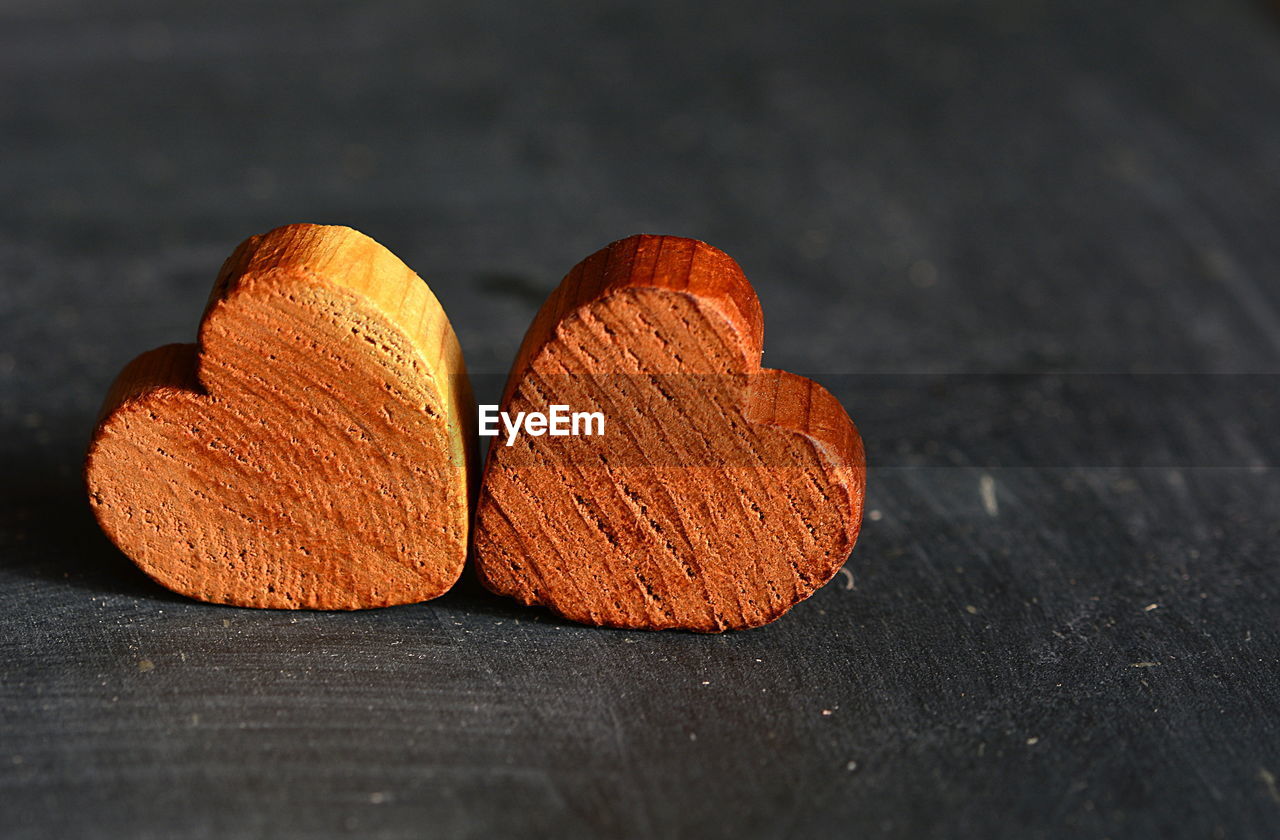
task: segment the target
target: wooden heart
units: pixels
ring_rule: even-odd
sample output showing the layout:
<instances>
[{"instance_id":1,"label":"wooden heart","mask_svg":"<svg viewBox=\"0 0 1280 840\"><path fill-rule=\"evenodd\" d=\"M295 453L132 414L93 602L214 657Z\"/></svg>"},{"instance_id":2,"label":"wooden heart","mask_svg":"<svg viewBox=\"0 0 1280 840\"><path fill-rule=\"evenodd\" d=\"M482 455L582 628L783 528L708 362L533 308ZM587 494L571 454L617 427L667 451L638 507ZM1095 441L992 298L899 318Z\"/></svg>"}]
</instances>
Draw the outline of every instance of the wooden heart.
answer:
<instances>
[{"instance_id":1,"label":"wooden heart","mask_svg":"<svg viewBox=\"0 0 1280 840\"><path fill-rule=\"evenodd\" d=\"M616 627L710 631L756 626L774 620L832 578L846 560L859 531L865 484L865 463L860 437L838 400L811 380L761 367L762 315L757 297L734 260L702 242L674 237L637 236L612 244L574 267L537 314L510 373L501 411L551 414L553 404L605 415L604 435L494 437L483 474L474 533L474 556L480 578L489 589L529 604L542 604L575 621Z\"/></svg>"},{"instance_id":2,"label":"wooden heart","mask_svg":"<svg viewBox=\"0 0 1280 840\"><path fill-rule=\"evenodd\" d=\"M459 344L444 312L426 284L385 248L354 230L338 227L293 224L240 244L221 270L202 319L198 345L171 345L147 352L128 365L112 385L88 451L85 475L92 507L103 530L138 566L162 585L195 599L252 607L350 609L423 601L441 594L454 584L464 565L469 526L468 464L474 441L474 407Z\"/></svg>"}]
</instances>

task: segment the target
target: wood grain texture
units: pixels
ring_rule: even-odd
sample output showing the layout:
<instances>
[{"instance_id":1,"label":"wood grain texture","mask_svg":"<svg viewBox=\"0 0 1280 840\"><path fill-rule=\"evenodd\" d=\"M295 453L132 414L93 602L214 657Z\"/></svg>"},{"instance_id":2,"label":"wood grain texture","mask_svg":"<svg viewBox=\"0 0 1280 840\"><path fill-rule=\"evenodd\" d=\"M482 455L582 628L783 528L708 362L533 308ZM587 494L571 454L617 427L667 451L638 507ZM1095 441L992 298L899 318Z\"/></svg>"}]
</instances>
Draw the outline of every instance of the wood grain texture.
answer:
<instances>
[{"instance_id":1,"label":"wood grain texture","mask_svg":"<svg viewBox=\"0 0 1280 840\"><path fill-rule=\"evenodd\" d=\"M617 627L711 631L758 626L776 619L836 575L858 536L865 485L865 463L860 437L841 404L818 384L789 373L761 368L762 314L756 295L735 261L705 243L676 237L634 236L600 250L572 270L538 313L512 367L501 409L507 413L546 411L554 404L605 414L604 436L522 436L510 447L497 440L489 451L477 509L474 561L486 587L529 604L543 604L574 621Z\"/></svg>"},{"instance_id":2,"label":"wood grain texture","mask_svg":"<svg viewBox=\"0 0 1280 840\"><path fill-rule=\"evenodd\" d=\"M101 528L143 571L168 588L200 600L254 607L352 609L421 601L442 594L457 580L465 559L469 510L469 463L474 434L470 390L458 342L439 303L422 280L379 243L349 228L294 224L245 241L223 265L201 322L198 344L169 345L143 354L126 367L109 390L84 468L90 501Z\"/></svg>"},{"instance_id":3,"label":"wood grain texture","mask_svg":"<svg viewBox=\"0 0 1280 840\"><path fill-rule=\"evenodd\" d=\"M1280 215L1280 32L1265 2L981 2L844 3L835 0L528 4L60 2L7 4L0 30L4 98L0 267L0 833L8 840L222 837L379 840L484 838L1018 840L1121 838L1276 840L1280 776L1280 386L1280 254L1274 230ZM536 310L574 262L623 233L659 228L717 243L745 266L768 315L765 363L816 378L852 412L872 466L863 527L850 568L781 620L757 631L718 635L597 630L460 583L426 604L342 614L219 607L172 594L136 571L92 522L78 475L88 432L110 381L139 350L189 339L218 262L244 235L322 212L375 235L426 276L458 330L477 395L497 404L516 349Z\"/></svg>"}]
</instances>

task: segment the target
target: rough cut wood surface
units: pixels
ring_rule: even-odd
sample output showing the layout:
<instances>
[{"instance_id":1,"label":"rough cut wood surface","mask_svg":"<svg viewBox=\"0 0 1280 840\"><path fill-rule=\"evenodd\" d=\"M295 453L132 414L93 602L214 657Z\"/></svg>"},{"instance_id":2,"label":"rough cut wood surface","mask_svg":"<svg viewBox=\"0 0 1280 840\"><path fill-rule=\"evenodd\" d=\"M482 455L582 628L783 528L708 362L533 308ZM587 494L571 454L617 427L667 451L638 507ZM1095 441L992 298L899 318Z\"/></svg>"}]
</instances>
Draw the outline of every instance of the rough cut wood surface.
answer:
<instances>
[{"instance_id":1,"label":"rough cut wood surface","mask_svg":"<svg viewBox=\"0 0 1280 840\"><path fill-rule=\"evenodd\" d=\"M531 604L542 604L575 621L616 627L713 631L756 626L771 622L832 578L848 556L859 531L865 484L864 456L859 435L839 402L815 382L781 371L761 369L762 315L755 293L734 260L703 242L675 237L633 236L597 252L572 270L538 313L514 363L501 409L507 413L547 411L553 403L605 415L604 435L520 436L511 447L496 437L489 451L477 510L475 557L481 580L492 590Z\"/></svg>"},{"instance_id":2,"label":"rough cut wood surface","mask_svg":"<svg viewBox=\"0 0 1280 840\"><path fill-rule=\"evenodd\" d=\"M85 473L92 507L103 530L143 571L170 589L200 600L254 607L352 609L421 601L440 595L456 581L464 563L468 526L468 459L473 435L472 404L460 348L444 312L426 285L384 246L349 228L294 224L245 241L226 262L216 282L199 330L199 344L168 345L143 354L126 367L111 387L88 453Z\"/></svg>"}]
</instances>

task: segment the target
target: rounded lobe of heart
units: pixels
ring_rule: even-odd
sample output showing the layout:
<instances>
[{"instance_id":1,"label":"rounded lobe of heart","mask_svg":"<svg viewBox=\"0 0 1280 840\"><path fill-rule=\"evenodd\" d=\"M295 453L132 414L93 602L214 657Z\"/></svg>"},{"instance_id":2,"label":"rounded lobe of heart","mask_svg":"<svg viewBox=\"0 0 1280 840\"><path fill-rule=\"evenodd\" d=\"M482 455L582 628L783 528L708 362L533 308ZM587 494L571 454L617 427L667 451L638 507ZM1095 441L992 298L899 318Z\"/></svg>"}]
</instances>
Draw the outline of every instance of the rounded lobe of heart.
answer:
<instances>
[{"instance_id":1,"label":"rounded lobe of heart","mask_svg":"<svg viewBox=\"0 0 1280 840\"><path fill-rule=\"evenodd\" d=\"M482 582L493 590L589 624L648 629L679 628L713 632L771 622L832 578L845 561L858 534L866 474L859 436L840 403L816 383L785 372L759 369L759 331L748 332L720 300L668 289L628 287L608 294L564 315L509 390L507 411L546 411L551 403L604 412L605 436L519 437L510 448L495 438L486 466L475 526L475 559Z\"/></svg>"},{"instance_id":2,"label":"rounded lobe of heart","mask_svg":"<svg viewBox=\"0 0 1280 840\"><path fill-rule=\"evenodd\" d=\"M199 345L171 345L141 355L116 380L129 391L108 396L113 409L102 419L85 464L91 504L103 531L150 576L172 590L204 601L270 608L352 609L424 601L445 592L459 577L466 554L468 508L465 469L450 433L446 389L398 325L363 297L298 269L243 278L206 313Z\"/></svg>"}]
</instances>

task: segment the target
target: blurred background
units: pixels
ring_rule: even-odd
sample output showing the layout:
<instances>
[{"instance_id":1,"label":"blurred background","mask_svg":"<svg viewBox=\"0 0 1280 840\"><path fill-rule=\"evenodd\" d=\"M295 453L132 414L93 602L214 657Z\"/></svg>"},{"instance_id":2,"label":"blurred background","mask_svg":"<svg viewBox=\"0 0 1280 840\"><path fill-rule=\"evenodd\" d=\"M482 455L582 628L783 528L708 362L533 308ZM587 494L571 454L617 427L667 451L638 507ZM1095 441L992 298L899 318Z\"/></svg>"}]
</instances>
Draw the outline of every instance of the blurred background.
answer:
<instances>
[{"instance_id":1,"label":"blurred background","mask_svg":"<svg viewBox=\"0 0 1280 840\"><path fill-rule=\"evenodd\" d=\"M1276 378L1280 341L1280 14L1267 2L977 0L471 3L10 0L0 3L0 535L7 591L0 731L0 819L14 836L421 835L805 836L841 831L892 836L1273 836L1280 819L1276 689ZM867 438L872 474L867 529L844 578L768 630L715 639L572 629L469 590L429 605L347 617L248 613L173 600L144 581L98 536L82 507L77 470L98 403L117 370L142 349L190 339L218 266L243 237L296 221L348 224L383 242L427 280L452 318L483 401L493 401L533 312L572 264L608 242L639 231L698 237L734 255L756 286L766 312L766 364L814 376L839 394Z\"/></svg>"},{"instance_id":2,"label":"blurred background","mask_svg":"<svg viewBox=\"0 0 1280 840\"><path fill-rule=\"evenodd\" d=\"M144 347L191 339L202 299L221 261L242 238L293 221L350 224L386 244L429 282L453 319L481 394L495 394L533 311L568 268L601 245L638 231L706 239L741 262L765 303L767 364L810 373L1272 372L1280 350L1280 257L1273 245L1280 160L1275 139L1278 24L1268 5L1250 2L1093 4L1039 2L643 3L84 3L52 1L0 5L0 186L0 311L8 317L0 367L4 428L78 421L121 365Z\"/></svg>"}]
</instances>

